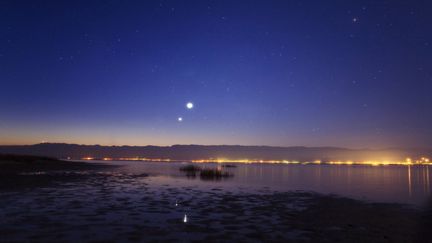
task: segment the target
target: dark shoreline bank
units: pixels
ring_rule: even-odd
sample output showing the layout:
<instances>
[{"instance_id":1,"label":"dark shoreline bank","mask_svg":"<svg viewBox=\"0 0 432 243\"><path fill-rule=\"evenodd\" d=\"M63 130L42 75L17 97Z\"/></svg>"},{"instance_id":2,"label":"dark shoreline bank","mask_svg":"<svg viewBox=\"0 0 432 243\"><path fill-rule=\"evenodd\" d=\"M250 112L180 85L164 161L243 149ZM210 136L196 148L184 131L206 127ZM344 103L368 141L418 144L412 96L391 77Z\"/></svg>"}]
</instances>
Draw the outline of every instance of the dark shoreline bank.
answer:
<instances>
[{"instance_id":1,"label":"dark shoreline bank","mask_svg":"<svg viewBox=\"0 0 432 243\"><path fill-rule=\"evenodd\" d=\"M111 168L115 168L116 166L97 163L77 162L60 160L49 157L35 156L0 154L0 191L11 191L26 188L35 188L43 186L48 186L54 183L69 180L80 179L83 175L76 174L70 172L96 171Z\"/></svg>"},{"instance_id":2,"label":"dark shoreline bank","mask_svg":"<svg viewBox=\"0 0 432 243\"><path fill-rule=\"evenodd\" d=\"M60 160L55 158L50 157L36 156L24 155L4 154L0 154L0 174L15 174L23 172L45 171L68 170L76 170L95 169L99 169L103 167L109 166L95 163L80 162Z\"/></svg>"}]
</instances>

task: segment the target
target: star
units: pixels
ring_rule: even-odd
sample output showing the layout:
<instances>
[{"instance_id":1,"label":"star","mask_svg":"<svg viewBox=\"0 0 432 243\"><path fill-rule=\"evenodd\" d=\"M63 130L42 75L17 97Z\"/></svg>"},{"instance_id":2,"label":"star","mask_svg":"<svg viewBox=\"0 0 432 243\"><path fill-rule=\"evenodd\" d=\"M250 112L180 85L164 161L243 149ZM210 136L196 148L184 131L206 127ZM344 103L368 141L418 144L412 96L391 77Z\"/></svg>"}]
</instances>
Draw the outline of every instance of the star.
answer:
<instances>
[{"instance_id":1,"label":"star","mask_svg":"<svg viewBox=\"0 0 432 243\"><path fill-rule=\"evenodd\" d=\"M194 105L192 102L189 102L186 104L186 108L190 110L191 109L195 106Z\"/></svg>"},{"instance_id":2,"label":"star","mask_svg":"<svg viewBox=\"0 0 432 243\"><path fill-rule=\"evenodd\" d=\"M177 118L178 122L182 122L183 120L183 118L181 117L179 117Z\"/></svg>"},{"instance_id":3,"label":"star","mask_svg":"<svg viewBox=\"0 0 432 243\"><path fill-rule=\"evenodd\" d=\"M357 21L358 23L358 18L356 17L355 16L352 20L352 22L356 23Z\"/></svg>"}]
</instances>

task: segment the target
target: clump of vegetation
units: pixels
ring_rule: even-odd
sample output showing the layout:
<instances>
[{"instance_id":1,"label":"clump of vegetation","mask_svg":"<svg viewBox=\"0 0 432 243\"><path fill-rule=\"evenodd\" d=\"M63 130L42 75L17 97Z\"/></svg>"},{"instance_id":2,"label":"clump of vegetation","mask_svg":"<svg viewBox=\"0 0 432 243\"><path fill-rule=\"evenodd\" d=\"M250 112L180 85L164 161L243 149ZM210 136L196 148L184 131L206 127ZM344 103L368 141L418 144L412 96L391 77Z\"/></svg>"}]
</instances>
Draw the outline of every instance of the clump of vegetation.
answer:
<instances>
[{"instance_id":1,"label":"clump of vegetation","mask_svg":"<svg viewBox=\"0 0 432 243\"><path fill-rule=\"evenodd\" d=\"M226 164L222 165L222 167L231 168L235 168L238 166L236 165L229 164Z\"/></svg>"},{"instance_id":2,"label":"clump of vegetation","mask_svg":"<svg viewBox=\"0 0 432 243\"><path fill-rule=\"evenodd\" d=\"M204 169L200 171L200 178L204 180L219 180L223 178L227 178L232 176L232 174L216 169Z\"/></svg>"},{"instance_id":3,"label":"clump of vegetation","mask_svg":"<svg viewBox=\"0 0 432 243\"><path fill-rule=\"evenodd\" d=\"M227 178L233 176L233 175L229 173L216 168L212 169L204 169L198 166L194 165L185 165L187 166L180 167L180 171L185 172L187 177L195 178L198 174L202 180L219 180L223 178Z\"/></svg>"},{"instance_id":4,"label":"clump of vegetation","mask_svg":"<svg viewBox=\"0 0 432 243\"><path fill-rule=\"evenodd\" d=\"M199 166L193 165L185 165L187 166L180 167L180 171L191 173L193 172L194 173L201 171L201 168Z\"/></svg>"},{"instance_id":5,"label":"clump of vegetation","mask_svg":"<svg viewBox=\"0 0 432 243\"><path fill-rule=\"evenodd\" d=\"M198 172L202 170L201 169L199 166L191 165L185 165L187 166L180 167L180 171L184 172L185 174L186 172L186 176L190 178L194 178L196 177Z\"/></svg>"}]
</instances>

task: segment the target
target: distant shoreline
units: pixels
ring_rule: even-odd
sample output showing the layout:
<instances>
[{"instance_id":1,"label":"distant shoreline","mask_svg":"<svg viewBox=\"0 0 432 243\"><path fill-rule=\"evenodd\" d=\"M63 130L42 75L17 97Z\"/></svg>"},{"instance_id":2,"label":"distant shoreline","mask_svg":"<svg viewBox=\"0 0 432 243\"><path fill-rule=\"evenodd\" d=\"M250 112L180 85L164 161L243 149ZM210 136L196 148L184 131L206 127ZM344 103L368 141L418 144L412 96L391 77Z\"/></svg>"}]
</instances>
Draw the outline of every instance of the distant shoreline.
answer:
<instances>
[{"instance_id":1,"label":"distant shoreline","mask_svg":"<svg viewBox=\"0 0 432 243\"><path fill-rule=\"evenodd\" d=\"M259 146L221 145L214 146L202 145L176 145L163 147L157 146L109 146L48 143L41 144L16 146L0 146L0 154L15 154L39 156L45 156L75 160L85 159L90 160L97 158L103 160L136 160L169 161L236 162L288 162L292 163L299 162L319 163L347 164L362 163L373 160L374 164L405 163L409 162L410 164L429 163L432 156L432 149L411 149L395 148L379 150L365 149L351 149L332 147L281 147Z\"/></svg>"},{"instance_id":2,"label":"distant shoreline","mask_svg":"<svg viewBox=\"0 0 432 243\"><path fill-rule=\"evenodd\" d=\"M96 161L102 162L117 161L126 161L149 162L163 162L167 163L174 162L206 163L227 164L275 164L298 165L335 165L370 166L423 166L432 165L429 159L425 159L412 162L413 161L402 161L398 162L394 161L366 161L362 162L346 161L314 161L310 162L306 161L303 162L299 161L276 161L272 160L268 161L262 160L231 160L227 159L223 160L182 160L160 159L134 158L84 158L80 159L75 159L71 161L85 162Z\"/></svg>"}]
</instances>

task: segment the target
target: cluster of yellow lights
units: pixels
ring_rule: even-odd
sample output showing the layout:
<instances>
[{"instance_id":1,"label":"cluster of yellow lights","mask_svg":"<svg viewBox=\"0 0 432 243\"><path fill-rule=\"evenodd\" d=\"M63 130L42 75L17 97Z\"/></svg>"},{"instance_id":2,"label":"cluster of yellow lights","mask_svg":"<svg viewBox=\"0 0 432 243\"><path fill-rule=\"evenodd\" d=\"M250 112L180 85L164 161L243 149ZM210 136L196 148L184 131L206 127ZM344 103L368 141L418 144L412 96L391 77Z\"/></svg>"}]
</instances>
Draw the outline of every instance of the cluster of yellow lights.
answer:
<instances>
[{"instance_id":1,"label":"cluster of yellow lights","mask_svg":"<svg viewBox=\"0 0 432 243\"><path fill-rule=\"evenodd\" d=\"M309 162L292 161L286 160L262 160L240 159L235 160L223 158L209 159L195 160L191 160L191 162L198 163L257 163L280 164L304 164L302 165L311 164L318 164L341 165L369 165L373 166L394 165L432 165L432 163L429 158L422 157L419 159L414 159L408 158L404 161L380 161L376 160L362 161L353 161L349 160L345 161L324 161L317 160ZM138 161L161 162L166 162L177 161L179 160L174 160L162 158L146 158L134 157L132 158L104 158L101 160L108 161L117 160ZM97 160L96 158L92 157L84 157L83 160Z\"/></svg>"},{"instance_id":2,"label":"cluster of yellow lights","mask_svg":"<svg viewBox=\"0 0 432 243\"><path fill-rule=\"evenodd\" d=\"M374 166L389 165L432 165L429 159L423 156L421 159L415 160L408 158L404 161L376 161L372 160L364 161L353 161L349 160L345 161L328 161L322 162L324 161L317 160L310 162L307 161L303 162L298 161L278 160L251 160L247 159L241 160L219 159L199 160L192 160L192 162L205 163L205 162L222 163L267 163L290 164L318 164L341 165L370 165Z\"/></svg>"},{"instance_id":3,"label":"cluster of yellow lights","mask_svg":"<svg viewBox=\"0 0 432 243\"><path fill-rule=\"evenodd\" d=\"M153 158L155 159L145 158L136 157L128 158L111 158L107 157L100 159L92 157L85 157L81 159L84 160L97 160L112 161L116 160L117 161L142 161L159 162L170 162L174 160L162 158Z\"/></svg>"}]
</instances>

